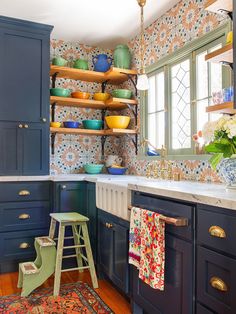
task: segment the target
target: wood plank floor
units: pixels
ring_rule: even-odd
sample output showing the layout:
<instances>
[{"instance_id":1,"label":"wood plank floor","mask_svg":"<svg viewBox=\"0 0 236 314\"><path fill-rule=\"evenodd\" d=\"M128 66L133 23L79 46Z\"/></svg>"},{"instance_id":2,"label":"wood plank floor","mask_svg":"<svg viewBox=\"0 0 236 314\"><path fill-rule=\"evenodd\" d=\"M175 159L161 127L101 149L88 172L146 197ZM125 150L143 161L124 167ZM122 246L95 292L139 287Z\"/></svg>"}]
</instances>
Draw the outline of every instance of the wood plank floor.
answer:
<instances>
[{"instance_id":1,"label":"wood plank floor","mask_svg":"<svg viewBox=\"0 0 236 314\"><path fill-rule=\"evenodd\" d=\"M105 280L99 280L99 287L96 291L103 301L117 314L131 314L130 305L128 301L120 294L118 292L110 283ZM17 288L18 273L13 272L15 273L0 274L0 296L8 295L17 293L21 291L21 290ZM82 273L75 271L72 272L66 272L62 273L62 283L68 283L80 281L86 282L92 286L89 273L86 271ZM41 287L48 287L53 286L53 277L50 277Z\"/></svg>"}]
</instances>

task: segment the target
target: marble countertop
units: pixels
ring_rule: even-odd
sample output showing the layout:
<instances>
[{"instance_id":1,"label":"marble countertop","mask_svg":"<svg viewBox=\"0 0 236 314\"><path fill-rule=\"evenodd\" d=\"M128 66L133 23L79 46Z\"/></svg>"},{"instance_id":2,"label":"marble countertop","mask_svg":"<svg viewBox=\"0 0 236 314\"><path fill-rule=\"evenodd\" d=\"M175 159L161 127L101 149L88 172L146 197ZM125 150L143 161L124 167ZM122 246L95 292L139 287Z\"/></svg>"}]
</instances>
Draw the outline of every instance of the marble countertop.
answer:
<instances>
[{"instance_id":1,"label":"marble countertop","mask_svg":"<svg viewBox=\"0 0 236 314\"><path fill-rule=\"evenodd\" d=\"M224 184L204 183L189 181L172 181L153 179L148 179L144 177L127 175L123 176L117 176L106 174L91 175L85 174L66 174L62 175L31 176L4 176L0 177L0 182L9 182L32 181L52 181L56 182L71 181L103 182L110 182L114 184L125 186L130 190L138 191L155 195L167 197L191 202L204 204L236 210L236 190L226 189Z\"/></svg>"}]
</instances>

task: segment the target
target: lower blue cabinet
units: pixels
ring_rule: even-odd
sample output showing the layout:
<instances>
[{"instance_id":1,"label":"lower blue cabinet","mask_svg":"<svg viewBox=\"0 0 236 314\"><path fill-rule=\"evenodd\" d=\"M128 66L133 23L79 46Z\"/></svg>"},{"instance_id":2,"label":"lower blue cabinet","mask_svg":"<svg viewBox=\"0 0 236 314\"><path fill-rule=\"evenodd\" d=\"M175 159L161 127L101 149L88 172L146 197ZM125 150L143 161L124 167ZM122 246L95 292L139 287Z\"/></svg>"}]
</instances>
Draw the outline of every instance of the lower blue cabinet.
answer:
<instances>
[{"instance_id":1,"label":"lower blue cabinet","mask_svg":"<svg viewBox=\"0 0 236 314\"><path fill-rule=\"evenodd\" d=\"M99 210L98 215L98 267L99 271L106 275L120 290L126 294L129 294L129 276L128 253L128 246L129 226L129 222L128 222L110 214L103 211Z\"/></svg>"},{"instance_id":2,"label":"lower blue cabinet","mask_svg":"<svg viewBox=\"0 0 236 314\"><path fill-rule=\"evenodd\" d=\"M132 289L133 313L136 314L146 313L151 314L189 314L193 313L193 271L192 244L167 234L166 237L166 248L165 271L165 286L164 291L157 290L152 288L141 280L139 279L137 268L132 266L132 281L131 285Z\"/></svg>"}]
</instances>

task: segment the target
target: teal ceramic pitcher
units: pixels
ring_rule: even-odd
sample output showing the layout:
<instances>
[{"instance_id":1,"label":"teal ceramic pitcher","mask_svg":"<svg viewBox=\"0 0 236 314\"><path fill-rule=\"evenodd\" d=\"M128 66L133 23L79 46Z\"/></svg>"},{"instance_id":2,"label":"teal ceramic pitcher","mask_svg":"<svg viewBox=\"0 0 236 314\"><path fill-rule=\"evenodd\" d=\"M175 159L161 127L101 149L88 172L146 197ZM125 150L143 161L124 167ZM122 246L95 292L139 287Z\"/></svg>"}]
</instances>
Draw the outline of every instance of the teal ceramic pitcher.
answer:
<instances>
[{"instance_id":1,"label":"teal ceramic pitcher","mask_svg":"<svg viewBox=\"0 0 236 314\"><path fill-rule=\"evenodd\" d=\"M119 44L121 45L117 45L114 52L114 66L120 68L126 69L130 69L131 67L131 54L127 45L125 45Z\"/></svg>"}]
</instances>

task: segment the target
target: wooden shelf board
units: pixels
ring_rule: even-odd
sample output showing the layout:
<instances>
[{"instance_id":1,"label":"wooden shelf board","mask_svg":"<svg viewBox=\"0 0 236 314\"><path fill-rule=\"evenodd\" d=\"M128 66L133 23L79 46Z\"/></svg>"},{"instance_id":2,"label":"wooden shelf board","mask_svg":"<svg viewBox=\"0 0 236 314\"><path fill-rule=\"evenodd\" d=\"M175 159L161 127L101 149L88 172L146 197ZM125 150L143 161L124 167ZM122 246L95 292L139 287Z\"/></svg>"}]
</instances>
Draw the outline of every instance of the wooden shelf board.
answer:
<instances>
[{"instance_id":1,"label":"wooden shelf board","mask_svg":"<svg viewBox=\"0 0 236 314\"><path fill-rule=\"evenodd\" d=\"M68 106L84 108L103 109L115 110L119 110L127 108L127 103L131 104L132 105L137 105L137 100L133 99L129 99L111 98L105 102L101 101L91 100L92 99L85 100L76 98L68 97L63 97L51 96L50 98L50 102L51 104L55 103L60 106Z\"/></svg>"},{"instance_id":2,"label":"wooden shelf board","mask_svg":"<svg viewBox=\"0 0 236 314\"><path fill-rule=\"evenodd\" d=\"M136 70L131 70L121 69L113 67L108 70L110 71L104 72L106 73L88 70L84 70L66 67L63 67L51 65L50 72L51 76L58 72L57 77L71 79L84 81L101 83L106 81L109 80L109 83L114 84L119 84L128 80L128 78L126 74L134 75L138 74Z\"/></svg>"},{"instance_id":3,"label":"wooden shelf board","mask_svg":"<svg viewBox=\"0 0 236 314\"><path fill-rule=\"evenodd\" d=\"M231 12L233 11L233 0L208 0L205 5L205 10L207 10L216 13L222 13L224 12L220 10L225 10Z\"/></svg>"},{"instance_id":4,"label":"wooden shelf board","mask_svg":"<svg viewBox=\"0 0 236 314\"><path fill-rule=\"evenodd\" d=\"M234 103L232 102L228 102L224 103L215 105L208 106L206 109L206 112L211 113L223 113L232 114L236 114L236 109L234 109Z\"/></svg>"},{"instance_id":5,"label":"wooden shelf board","mask_svg":"<svg viewBox=\"0 0 236 314\"><path fill-rule=\"evenodd\" d=\"M104 102L103 101L99 101L88 99L85 100L76 98L68 97L63 97L51 96L50 98L50 102L51 104L56 103L57 105L64 106L68 106L85 108L104 109L106 109L106 106Z\"/></svg>"},{"instance_id":6,"label":"wooden shelf board","mask_svg":"<svg viewBox=\"0 0 236 314\"><path fill-rule=\"evenodd\" d=\"M229 44L225 46L208 54L205 56L205 60L208 61L216 63L225 62L233 63L233 48L232 44Z\"/></svg>"},{"instance_id":7,"label":"wooden shelf board","mask_svg":"<svg viewBox=\"0 0 236 314\"><path fill-rule=\"evenodd\" d=\"M98 130L82 129L64 128L55 128L51 127L50 130L51 133L65 134L69 134L88 135L92 135L101 136L105 135L106 136L131 134L135 134L137 133L136 130L124 129L114 129Z\"/></svg>"}]
</instances>

